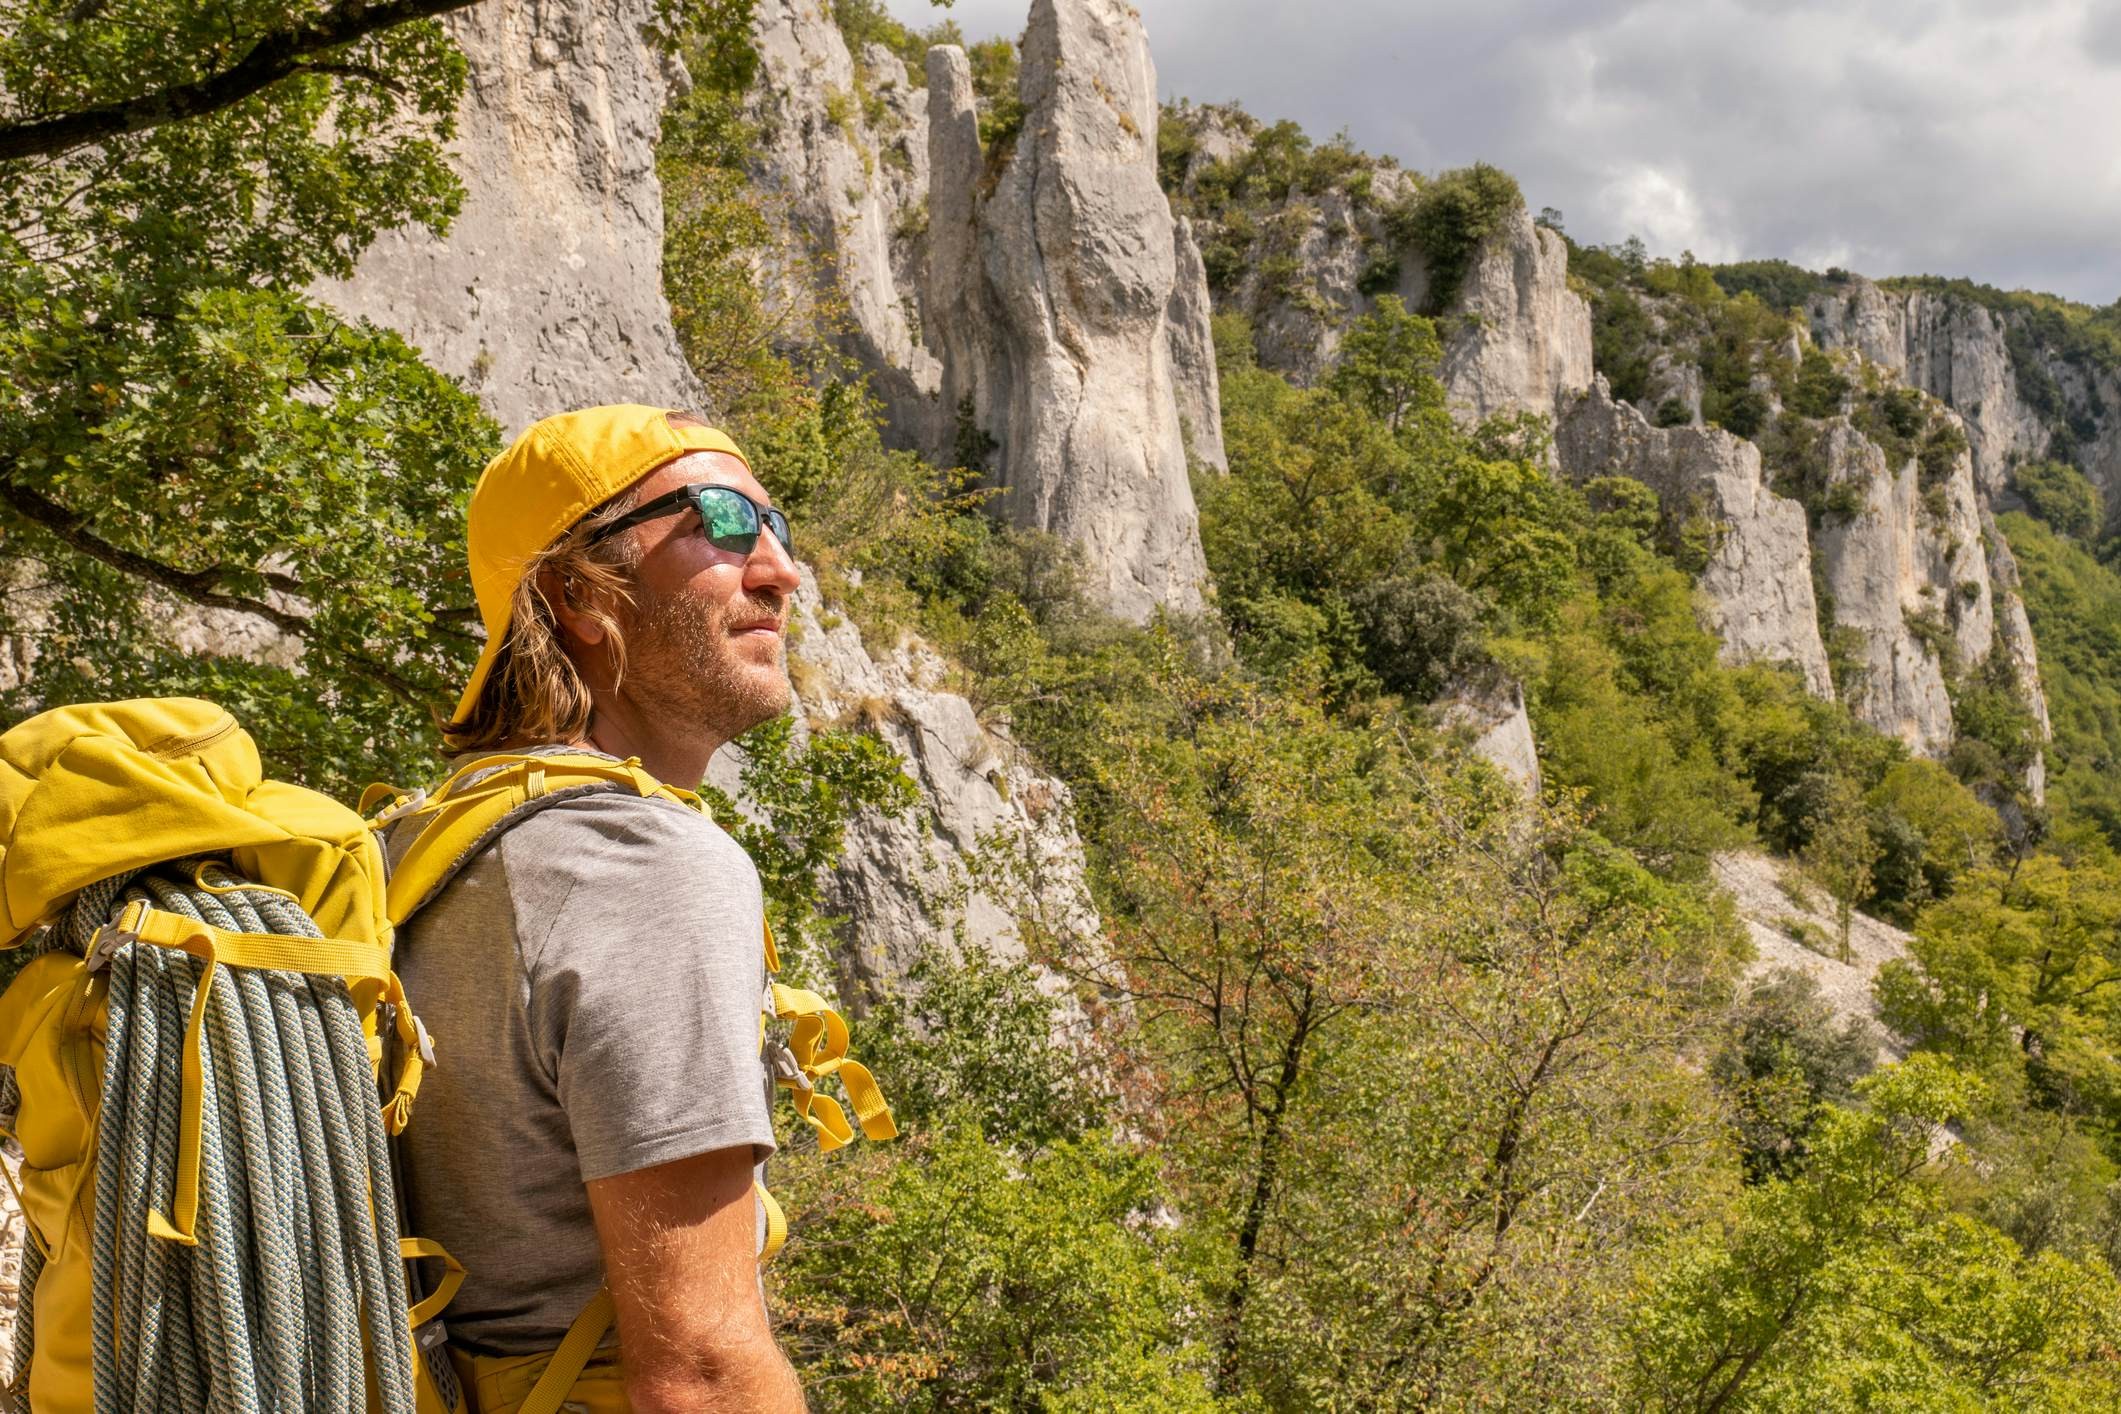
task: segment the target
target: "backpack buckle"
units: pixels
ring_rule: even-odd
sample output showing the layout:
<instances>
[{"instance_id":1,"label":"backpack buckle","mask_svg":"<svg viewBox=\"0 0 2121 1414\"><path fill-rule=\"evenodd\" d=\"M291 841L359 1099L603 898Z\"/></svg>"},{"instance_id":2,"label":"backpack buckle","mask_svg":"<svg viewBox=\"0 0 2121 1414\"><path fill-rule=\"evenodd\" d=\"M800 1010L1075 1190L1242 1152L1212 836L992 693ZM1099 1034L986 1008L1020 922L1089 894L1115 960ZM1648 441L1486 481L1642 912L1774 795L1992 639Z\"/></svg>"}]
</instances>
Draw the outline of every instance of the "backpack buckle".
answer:
<instances>
[{"instance_id":1,"label":"backpack buckle","mask_svg":"<svg viewBox=\"0 0 2121 1414\"><path fill-rule=\"evenodd\" d=\"M427 802L428 792L423 786L400 798L369 821L370 828L378 829L403 816L420 808Z\"/></svg>"},{"instance_id":2,"label":"backpack buckle","mask_svg":"<svg viewBox=\"0 0 2121 1414\"><path fill-rule=\"evenodd\" d=\"M125 918L116 923L105 923L92 936L84 959L86 971L92 975L107 966L121 947L140 941L138 932L125 926Z\"/></svg>"},{"instance_id":3,"label":"backpack buckle","mask_svg":"<svg viewBox=\"0 0 2121 1414\"><path fill-rule=\"evenodd\" d=\"M773 1079L783 1087L805 1091L813 1089L810 1078L806 1075L790 1049L778 1039L769 1039L765 1046L764 1055Z\"/></svg>"}]
</instances>

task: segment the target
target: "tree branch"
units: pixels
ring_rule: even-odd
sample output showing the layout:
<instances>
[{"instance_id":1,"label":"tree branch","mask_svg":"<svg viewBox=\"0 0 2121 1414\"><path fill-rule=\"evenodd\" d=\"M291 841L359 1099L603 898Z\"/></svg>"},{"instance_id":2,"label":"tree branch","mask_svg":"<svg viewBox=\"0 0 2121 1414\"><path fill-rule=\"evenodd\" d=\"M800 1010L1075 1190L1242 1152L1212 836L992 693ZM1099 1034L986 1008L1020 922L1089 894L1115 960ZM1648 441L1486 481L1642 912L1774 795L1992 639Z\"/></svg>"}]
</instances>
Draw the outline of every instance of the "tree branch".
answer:
<instances>
[{"instance_id":1,"label":"tree branch","mask_svg":"<svg viewBox=\"0 0 2121 1414\"><path fill-rule=\"evenodd\" d=\"M264 35L235 63L203 78L70 113L0 126L0 162L60 153L122 135L150 130L171 122L204 116L227 108L290 76L309 70L334 72L345 66L304 63L309 56L325 52L410 21L435 17L467 8L479 0L386 0L373 4L349 0L311 22Z\"/></svg>"},{"instance_id":2,"label":"tree branch","mask_svg":"<svg viewBox=\"0 0 2121 1414\"><path fill-rule=\"evenodd\" d=\"M220 566L190 572L112 544L91 532L86 518L28 488L0 480L0 496L14 510L79 553L126 574L163 587L205 607L231 610L255 615L287 633L306 638L310 624L308 618L257 599L231 593L222 587L232 572ZM277 588L299 587L289 576L268 574L264 577Z\"/></svg>"}]
</instances>

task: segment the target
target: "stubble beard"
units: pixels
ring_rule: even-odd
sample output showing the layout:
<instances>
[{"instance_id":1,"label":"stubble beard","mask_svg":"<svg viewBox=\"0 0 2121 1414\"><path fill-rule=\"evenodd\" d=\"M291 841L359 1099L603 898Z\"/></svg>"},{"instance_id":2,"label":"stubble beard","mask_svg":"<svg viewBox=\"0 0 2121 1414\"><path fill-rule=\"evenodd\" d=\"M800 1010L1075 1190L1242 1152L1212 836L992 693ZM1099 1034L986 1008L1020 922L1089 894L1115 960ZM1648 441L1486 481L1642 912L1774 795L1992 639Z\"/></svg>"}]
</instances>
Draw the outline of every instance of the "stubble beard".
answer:
<instances>
[{"instance_id":1,"label":"stubble beard","mask_svg":"<svg viewBox=\"0 0 2121 1414\"><path fill-rule=\"evenodd\" d=\"M729 632L730 624L780 616L780 597L742 597L720 606L698 597L678 593L634 611L625 625L626 663L622 691L653 719L697 722L725 742L787 710L791 699L778 641L770 665L739 654L740 640Z\"/></svg>"}]
</instances>

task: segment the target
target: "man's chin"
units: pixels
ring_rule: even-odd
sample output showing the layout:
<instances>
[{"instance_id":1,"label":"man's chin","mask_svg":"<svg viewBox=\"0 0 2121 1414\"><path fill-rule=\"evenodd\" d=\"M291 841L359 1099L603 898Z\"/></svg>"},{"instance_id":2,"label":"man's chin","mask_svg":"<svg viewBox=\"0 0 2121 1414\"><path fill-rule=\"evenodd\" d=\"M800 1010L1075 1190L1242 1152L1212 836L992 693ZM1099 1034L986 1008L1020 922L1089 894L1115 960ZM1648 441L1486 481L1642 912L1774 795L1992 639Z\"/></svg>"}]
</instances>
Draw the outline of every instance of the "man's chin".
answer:
<instances>
[{"instance_id":1,"label":"man's chin","mask_svg":"<svg viewBox=\"0 0 2121 1414\"><path fill-rule=\"evenodd\" d=\"M787 676L776 655L776 661L769 667L750 665L734 685L741 716L746 719L740 732L784 714L792 706L793 695Z\"/></svg>"}]
</instances>

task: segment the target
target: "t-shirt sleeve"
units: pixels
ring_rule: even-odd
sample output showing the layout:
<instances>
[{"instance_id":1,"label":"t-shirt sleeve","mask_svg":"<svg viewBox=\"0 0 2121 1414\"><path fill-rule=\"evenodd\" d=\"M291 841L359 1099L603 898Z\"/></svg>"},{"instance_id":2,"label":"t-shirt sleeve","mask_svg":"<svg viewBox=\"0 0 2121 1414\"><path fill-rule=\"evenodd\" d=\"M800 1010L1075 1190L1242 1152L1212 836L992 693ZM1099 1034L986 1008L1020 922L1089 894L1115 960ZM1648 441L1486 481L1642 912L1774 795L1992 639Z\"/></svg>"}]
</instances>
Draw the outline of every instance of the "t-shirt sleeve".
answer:
<instances>
[{"instance_id":1,"label":"t-shirt sleeve","mask_svg":"<svg viewBox=\"0 0 2121 1414\"><path fill-rule=\"evenodd\" d=\"M755 867L739 846L711 821L672 803L605 792L551 806L504 837L511 878L539 877L547 919L518 916L530 1035L569 1124L585 1182L721 1149L747 1145L759 1159L774 1148L767 1084L760 1056L760 1010L764 984L762 895Z\"/></svg>"}]
</instances>

